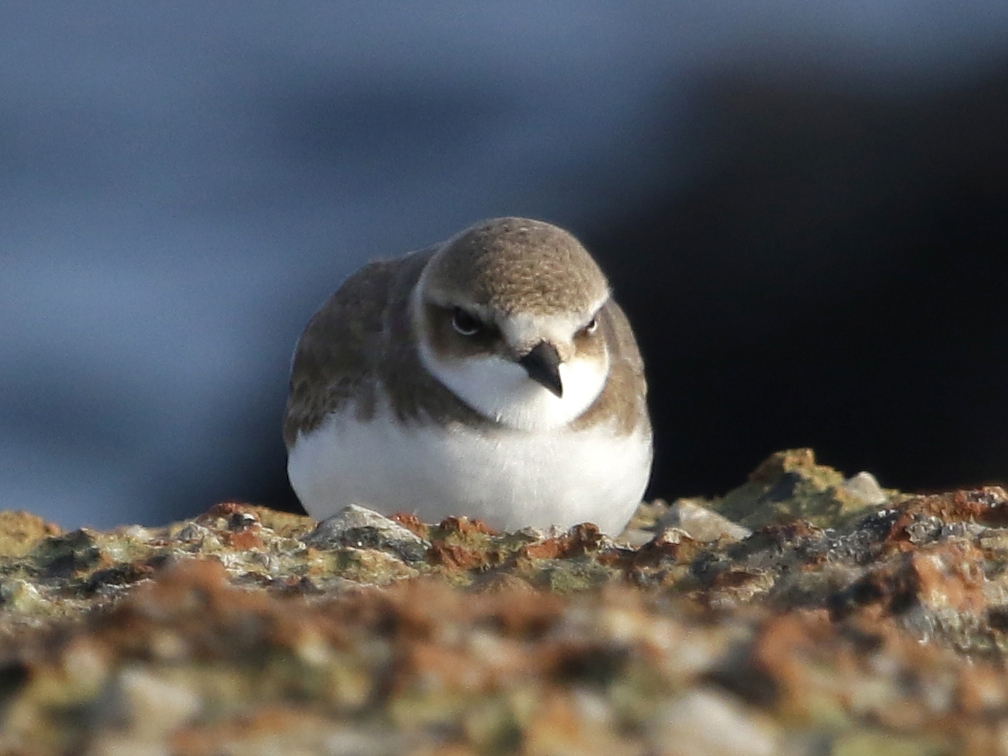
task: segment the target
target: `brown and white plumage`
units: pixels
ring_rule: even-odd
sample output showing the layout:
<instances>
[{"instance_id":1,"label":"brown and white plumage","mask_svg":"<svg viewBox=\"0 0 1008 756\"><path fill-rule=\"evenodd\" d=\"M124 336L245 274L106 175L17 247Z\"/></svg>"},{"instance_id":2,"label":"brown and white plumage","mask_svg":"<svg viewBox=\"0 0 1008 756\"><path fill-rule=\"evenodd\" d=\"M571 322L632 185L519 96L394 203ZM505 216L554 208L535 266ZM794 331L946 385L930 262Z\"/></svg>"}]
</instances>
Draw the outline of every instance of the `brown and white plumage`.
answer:
<instances>
[{"instance_id":1,"label":"brown and white plumage","mask_svg":"<svg viewBox=\"0 0 1008 756\"><path fill-rule=\"evenodd\" d=\"M311 319L296 348L284 426L291 482L307 510L317 518L331 515L347 504L358 503L386 512L413 511L432 522L452 514L478 517L502 528L564 526L591 520L610 533L621 529L639 502L650 471L651 439L642 362L629 323L610 295L605 276L577 240L563 229L538 221L505 217L473 226L446 243L391 261L370 263L348 279Z\"/></svg>"}]
</instances>

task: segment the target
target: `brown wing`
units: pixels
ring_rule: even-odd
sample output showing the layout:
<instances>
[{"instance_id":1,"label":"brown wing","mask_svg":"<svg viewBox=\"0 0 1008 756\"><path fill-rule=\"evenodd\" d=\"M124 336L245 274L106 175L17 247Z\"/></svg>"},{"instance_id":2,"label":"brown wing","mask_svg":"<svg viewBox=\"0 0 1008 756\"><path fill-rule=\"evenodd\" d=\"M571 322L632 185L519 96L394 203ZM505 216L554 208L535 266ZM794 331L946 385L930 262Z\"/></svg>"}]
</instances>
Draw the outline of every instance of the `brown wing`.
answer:
<instances>
[{"instance_id":1,"label":"brown wing","mask_svg":"<svg viewBox=\"0 0 1008 756\"><path fill-rule=\"evenodd\" d=\"M366 415L373 412L375 401L372 377L383 346L383 326L394 279L401 261L370 263L346 280L312 317L296 346L290 376L290 391L283 422L283 438L289 449L293 445L299 431L310 431L317 427L327 414L354 400L358 412Z\"/></svg>"},{"instance_id":2,"label":"brown wing","mask_svg":"<svg viewBox=\"0 0 1008 756\"><path fill-rule=\"evenodd\" d=\"M606 417L616 417L618 429L627 434L642 426L646 429L650 429L646 400L647 388L643 363L631 326L623 311L614 300L610 299L600 312L600 324L604 331L611 359L610 373L605 387L596 402L574 423L574 427L588 427Z\"/></svg>"}]
</instances>

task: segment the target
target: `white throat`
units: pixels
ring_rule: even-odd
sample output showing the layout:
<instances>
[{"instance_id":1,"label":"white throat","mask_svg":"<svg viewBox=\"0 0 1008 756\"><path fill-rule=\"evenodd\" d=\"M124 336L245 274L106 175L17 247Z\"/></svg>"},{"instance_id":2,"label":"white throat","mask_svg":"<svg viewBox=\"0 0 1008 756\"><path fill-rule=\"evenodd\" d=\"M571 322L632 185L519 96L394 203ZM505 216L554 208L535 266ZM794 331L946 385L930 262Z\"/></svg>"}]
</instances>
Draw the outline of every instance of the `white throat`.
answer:
<instances>
[{"instance_id":1,"label":"white throat","mask_svg":"<svg viewBox=\"0 0 1008 756\"><path fill-rule=\"evenodd\" d=\"M486 417L511 428L528 431L546 431L566 426L586 411L604 389L608 369L607 361L577 359L561 364L559 369L563 388L563 396L559 397L531 378L523 367L512 361L496 356L460 359L440 359L434 354L426 340L421 335L419 349L421 362L434 376L473 409Z\"/></svg>"}]
</instances>

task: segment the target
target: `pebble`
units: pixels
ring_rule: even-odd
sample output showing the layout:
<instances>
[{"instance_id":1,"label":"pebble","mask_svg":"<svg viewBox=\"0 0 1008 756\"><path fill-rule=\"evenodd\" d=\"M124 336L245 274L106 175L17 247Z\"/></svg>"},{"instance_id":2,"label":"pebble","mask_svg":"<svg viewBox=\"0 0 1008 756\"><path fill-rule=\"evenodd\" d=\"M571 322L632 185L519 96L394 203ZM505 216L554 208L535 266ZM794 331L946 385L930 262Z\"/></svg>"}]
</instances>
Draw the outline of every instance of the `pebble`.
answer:
<instances>
[{"instance_id":1,"label":"pebble","mask_svg":"<svg viewBox=\"0 0 1008 756\"><path fill-rule=\"evenodd\" d=\"M320 522L317 527L303 538L305 544L322 548L341 548L375 549L393 552L407 562L424 561L429 544L404 526L372 510L356 505L350 505L331 517Z\"/></svg>"},{"instance_id":2,"label":"pebble","mask_svg":"<svg viewBox=\"0 0 1008 756\"><path fill-rule=\"evenodd\" d=\"M872 474L866 471L862 471L845 480L841 485L851 495L868 505L878 506L888 502L888 497Z\"/></svg>"},{"instance_id":3,"label":"pebble","mask_svg":"<svg viewBox=\"0 0 1008 756\"><path fill-rule=\"evenodd\" d=\"M690 692L660 709L654 720L651 732L655 748L663 756L772 756L779 752L777 734L770 724L721 692L709 689L698 689Z\"/></svg>"},{"instance_id":4,"label":"pebble","mask_svg":"<svg viewBox=\"0 0 1008 756\"><path fill-rule=\"evenodd\" d=\"M185 685L164 678L148 670L136 667L127 667L120 671L99 703L98 719L117 723L130 732L148 738L160 737L171 732L184 724L202 709L202 701L198 694Z\"/></svg>"},{"instance_id":5,"label":"pebble","mask_svg":"<svg viewBox=\"0 0 1008 756\"><path fill-rule=\"evenodd\" d=\"M683 531L694 540L708 542L724 538L731 540L742 540L751 535L752 531L705 507L684 499L679 499L672 504L668 512L656 524L655 531L660 533L669 528L677 528Z\"/></svg>"}]
</instances>

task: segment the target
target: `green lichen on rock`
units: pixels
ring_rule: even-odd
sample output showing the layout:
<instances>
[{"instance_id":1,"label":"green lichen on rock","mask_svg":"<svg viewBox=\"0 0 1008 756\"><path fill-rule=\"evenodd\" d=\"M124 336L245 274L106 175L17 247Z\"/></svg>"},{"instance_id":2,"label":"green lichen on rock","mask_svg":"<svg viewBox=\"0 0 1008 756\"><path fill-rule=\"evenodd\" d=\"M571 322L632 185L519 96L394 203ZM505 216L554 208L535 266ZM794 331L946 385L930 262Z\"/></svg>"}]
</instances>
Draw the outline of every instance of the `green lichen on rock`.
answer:
<instances>
[{"instance_id":1,"label":"green lichen on rock","mask_svg":"<svg viewBox=\"0 0 1008 756\"><path fill-rule=\"evenodd\" d=\"M867 472L848 478L833 468L817 464L813 450L805 448L777 452L768 458L750 475L747 483L733 490L721 498L708 503L709 507L735 522L752 529L772 524L781 524L800 519L820 527L838 527L888 502L895 492L881 490Z\"/></svg>"},{"instance_id":2,"label":"green lichen on rock","mask_svg":"<svg viewBox=\"0 0 1008 756\"><path fill-rule=\"evenodd\" d=\"M47 522L42 518L27 512L6 510L0 512L0 554L9 557L20 557L26 555L42 540L60 534L60 527Z\"/></svg>"}]
</instances>

